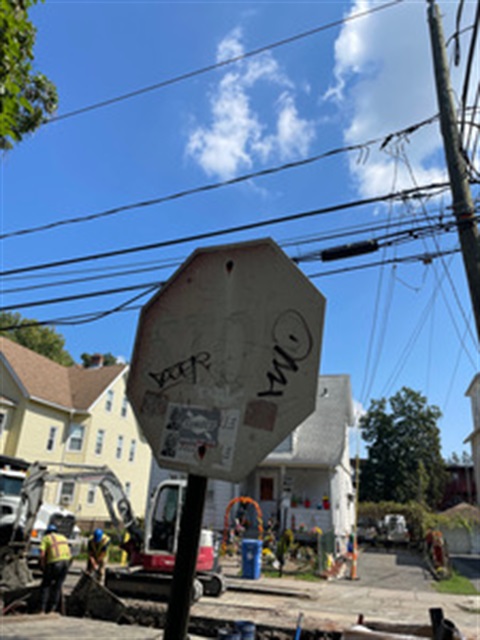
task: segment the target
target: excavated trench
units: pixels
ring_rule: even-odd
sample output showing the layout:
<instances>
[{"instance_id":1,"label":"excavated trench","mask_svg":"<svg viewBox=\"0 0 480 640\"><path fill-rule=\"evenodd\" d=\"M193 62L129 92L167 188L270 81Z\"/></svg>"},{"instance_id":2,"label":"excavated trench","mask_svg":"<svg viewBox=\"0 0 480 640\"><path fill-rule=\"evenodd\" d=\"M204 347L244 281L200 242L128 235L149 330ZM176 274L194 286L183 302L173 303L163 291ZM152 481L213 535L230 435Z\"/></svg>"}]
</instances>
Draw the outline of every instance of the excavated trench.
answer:
<instances>
[{"instance_id":1,"label":"excavated trench","mask_svg":"<svg viewBox=\"0 0 480 640\"><path fill-rule=\"evenodd\" d=\"M66 611L67 615L79 617L87 617L115 622L124 625L136 625L161 629L165 627L167 608L167 603L119 598L84 574L66 601ZM218 629L233 628L234 620L223 618L218 613L213 617L198 615L191 615L188 630L190 634L208 638L217 638ZM295 636L296 628L273 626L255 622L257 640L290 640ZM302 628L302 640L340 640L342 633L337 630L311 630Z\"/></svg>"}]
</instances>

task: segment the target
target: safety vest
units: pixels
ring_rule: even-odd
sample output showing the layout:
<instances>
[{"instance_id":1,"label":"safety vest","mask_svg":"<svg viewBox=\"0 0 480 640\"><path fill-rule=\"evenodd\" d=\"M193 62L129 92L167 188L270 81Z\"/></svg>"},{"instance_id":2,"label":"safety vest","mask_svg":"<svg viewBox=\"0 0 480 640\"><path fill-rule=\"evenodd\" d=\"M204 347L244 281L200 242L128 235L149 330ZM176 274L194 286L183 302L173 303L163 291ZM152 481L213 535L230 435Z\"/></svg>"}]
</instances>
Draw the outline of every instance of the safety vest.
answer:
<instances>
[{"instance_id":1,"label":"safety vest","mask_svg":"<svg viewBox=\"0 0 480 640\"><path fill-rule=\"evenodd\" d=\"M49 533L43 537L41 544L41 550L45 555L47 565L48 564L60 561L67 561L71 559L71 553L69 544L66 538L62 534L54 533Z\"/></svg>"},{"instance_id":2,"label":"safety vest","mask_svg":"<svg viewBox=\"0 0 480 640\"><path fill-rule=\"evenodd\" d=\"M101 539L97 544L94 540L93 537L89 539L88 545L88 549L91 554L98 560L102 554L106 553L108 546L110 543L110 538L104 533Z\"/></svg>"}]
</instances>

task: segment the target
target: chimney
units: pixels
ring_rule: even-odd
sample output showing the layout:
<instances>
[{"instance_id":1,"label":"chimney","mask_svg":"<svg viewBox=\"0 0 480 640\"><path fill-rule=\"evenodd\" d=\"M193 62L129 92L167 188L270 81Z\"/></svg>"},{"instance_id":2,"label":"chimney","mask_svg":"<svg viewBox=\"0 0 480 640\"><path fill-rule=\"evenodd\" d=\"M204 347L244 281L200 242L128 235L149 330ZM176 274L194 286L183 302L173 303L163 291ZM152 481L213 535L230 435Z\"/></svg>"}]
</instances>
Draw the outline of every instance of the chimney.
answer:
<instances>
[{"instance_id":1,"label":"chimney","mask_svg":"<svg viewBox=\"0 0 480 640\"><path fill-rule=\"evenodd\" d=\"M96 353L92 354L90 366L89 368L102 368L104 359L102 354Z\"/></svg>"}]
</instances>

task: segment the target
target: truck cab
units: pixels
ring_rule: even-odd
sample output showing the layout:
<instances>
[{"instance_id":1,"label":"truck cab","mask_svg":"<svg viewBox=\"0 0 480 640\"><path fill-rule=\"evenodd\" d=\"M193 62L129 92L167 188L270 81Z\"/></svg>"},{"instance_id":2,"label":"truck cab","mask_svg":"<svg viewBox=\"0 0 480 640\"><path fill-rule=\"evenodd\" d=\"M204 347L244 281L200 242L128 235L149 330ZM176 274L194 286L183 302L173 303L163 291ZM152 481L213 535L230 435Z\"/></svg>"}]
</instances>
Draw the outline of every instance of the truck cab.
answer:
<instances>
[{"instance_id":1,"label":"truck cab","mask_svg":"<svg viewBox=\"0 0 480 640\"><path fill-rule=\"evenodd\" d=\"M17 519L21 530L25 524L25 513L18 513L21 503L21 496L24 480L27 475L20 462L16 465L3 464L0 470L0 546L7 545L11 540L15 523ZM74 514L61 506L43 503L40 507L36 516L33 528L31 532L27 555L28 560L34 562L40 559L40 544L48 526L53 523L62 534L68 539L73 557L80 553L81 542L80 529L76 526Z\"/></svg>"}]
</instances>

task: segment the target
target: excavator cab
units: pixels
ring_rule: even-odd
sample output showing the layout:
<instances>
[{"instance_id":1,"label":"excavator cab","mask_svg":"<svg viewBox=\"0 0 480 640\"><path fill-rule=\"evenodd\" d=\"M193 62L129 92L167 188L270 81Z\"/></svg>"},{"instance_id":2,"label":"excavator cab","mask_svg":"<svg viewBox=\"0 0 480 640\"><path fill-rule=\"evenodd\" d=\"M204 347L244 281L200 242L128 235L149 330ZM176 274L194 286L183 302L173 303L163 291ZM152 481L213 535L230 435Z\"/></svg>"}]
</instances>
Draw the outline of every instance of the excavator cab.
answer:
<instances>
[{"instance_id":1,"label":"excavator cab","mask_svg":"<svg viewBox=\"0 0 480 640\"><path fill-rule=\"evenodd\" d=\"M182 485L175 483L168 483L159 486L159 490L155 492L151 511L150 530L147 534L147 549L151 551L164 551L173 554L177 552L177 544L180 522L181 508L183 504L184 488Z\"/></svg>"}]
</instances>

